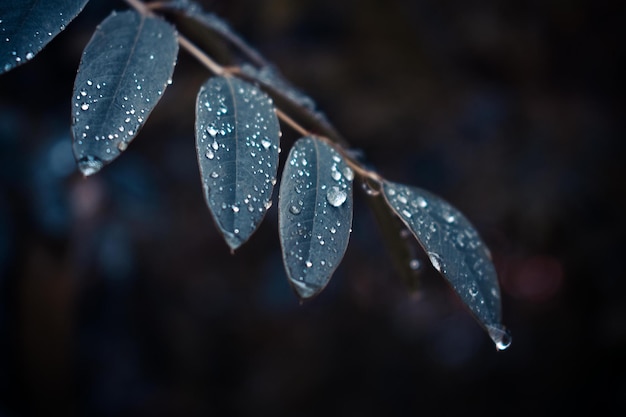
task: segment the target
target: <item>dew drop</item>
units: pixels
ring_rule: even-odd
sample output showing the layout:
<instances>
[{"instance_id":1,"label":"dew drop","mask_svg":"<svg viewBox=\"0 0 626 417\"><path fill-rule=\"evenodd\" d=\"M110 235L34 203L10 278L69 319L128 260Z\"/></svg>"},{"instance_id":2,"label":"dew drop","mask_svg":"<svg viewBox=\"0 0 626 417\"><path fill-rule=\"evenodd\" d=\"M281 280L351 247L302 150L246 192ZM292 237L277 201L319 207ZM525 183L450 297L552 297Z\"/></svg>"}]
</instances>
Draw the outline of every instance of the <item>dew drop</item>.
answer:
<instances>
[{"instance_id":1,"label":"dew drop","mask_svg":"<svg viewBox=\"0 0 626 417\"><path fill-rule=\"evenodd\" d=\"M80 159L78 163L78 167L84 176L89 176L94 174L101 170L104 164L100 159L94 156L88 156Z\"/></svg>"},{"instance_id":2,"label":"dew drop","mask_svg":"<svg viewBox=\"0 0 626 417\"><path fill-rule=\"evenodd\" d=\"M307 268L311 268L313 264L310 260L307 260L305 263L305 264Z\"/></svg>"},{"instance_id":3,"label":"dew drop","mask_svg":"<svg viewBox=\"0 0 626 417\"><path fill-rule=\"evenodd\" d=\"M219 174L215 171L214 171L210 174L211 178L215 178L214 179L219 177Z\"/></svg>"},{"instance_id":4,"label":"dew drop","mask_svg":"<svg viewBox=\"0 0 626 417\"><path fill-rule=\"evenodd\" d=\"M299 215L301 212L301 208L294 204L295 205L291 205L289 209L290 213L294 214L295 215Z\"/></svg>"},{"instance_id":5,"label":"dew drop","mask_svg":"<svg viewBox=\"0 0 626 417\"><path fill-rule=\"evenodd\" d=\"M475 297L478 295L478 288L474 285L472 285L468 290L470 296Z\"/></svg>"},{"instance_id":6,"label":"dew drop","mask_svg":"<svg viewBox=\"0 0 626 417\"><path fill-rule=\"evenodd\" d=\"M81 105L81 109L84 111L88 110L89 108L89 104L87 103L85 103Z\"/></svg>"},{"instance_id":7,"label":"dew drop","mask_svg":"<svg viewBox=\"0 0 626 417\"><path fill-rule=\"evenodd\" d=\"M209 125L206 130L208 134L212 137L214 137L216 136L218 132L214 127L213 125Z\"/></svg>"},{"instance_id":8,"label":"dew drop","mask_svg":"<svg viewBox=\"0 0 626 417\"><path fill-rule=\"evenodd\" d=\"M346 166L343 170L343 174L344 176L348 181L352 181L354 178L354 174L353 170L349 167Z\"/></svg>"},{"instance_id":9,"label":"dew drop","mask_svg":"<svg viewBox=\"0 0 626 417\"><path fill-rule=\"evenodd\" d=\"M504 326L498 325L485 325L489 335L495 344L498 350L505 350L510 346L512 342L512 338L510 333Z\"/></svg>"},{"instance_id":10,"label":"dew drop","mask_svg":"<svg viewBox=\"0 0 626 417\"><path fill-rule=\"evenodd\" d=\"M428 256L433 266L437 271L442 272L443 272L442 268L443 264L442 260L439 254L438 254L434 252L428 252Z\"/></svg>"},{"instance_id":11,"label":"dew drop","mask_svg":"<svg viewBox=\"0 0 626 417\"><path fill-rule=\"evenodd\" d=\"M262 139L261 141L261 145L262 145L265 150L266 148L266 150L270 148L272 143L267 139Z\"/></svg>"},{"instance_id":12,"label":"dew drop","mask_svg":"<svg viewBox=\"0 0 626 417\"><path fill-rule=\"evenodd\" d=\"M347 199L347 195L345 191L341 189L337 186L332 186L334 187L329 188L327 194L327 199L328 203L334 207L338 207L342 205Z\"/></svg>"},{"instance_id":13,"label":"dew drop","mask_svg":"<svg viewBox=\"0 0 626 417\"><path fill-rule=\"evenodd\" d=\"M209 149L206 153L205 155L206 157L207 158L211 160L214 159L215 154L214 153L213 151Z\"/></svg>"}]
</instances>

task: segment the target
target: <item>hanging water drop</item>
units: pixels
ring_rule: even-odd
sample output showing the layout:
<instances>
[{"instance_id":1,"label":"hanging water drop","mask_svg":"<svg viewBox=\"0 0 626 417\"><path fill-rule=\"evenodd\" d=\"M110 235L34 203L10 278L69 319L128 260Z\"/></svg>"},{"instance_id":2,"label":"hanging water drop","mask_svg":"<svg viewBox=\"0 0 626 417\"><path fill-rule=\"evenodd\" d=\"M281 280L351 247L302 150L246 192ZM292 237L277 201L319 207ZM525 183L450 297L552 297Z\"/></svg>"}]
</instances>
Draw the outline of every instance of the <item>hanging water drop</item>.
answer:
<instances>
[{"instance_id":1,"label":"hanging water drop","mask_svg":"<svg viewBox=\"0 0 626 417\"><path fill-rule=\"evenodd\" d=\"M78 167L84 176L89 176L94 174L101 170L104 164L99 158L92 156L88 156L81 159L78 163Z\"/></svg>"},{"instance_id":2,"label":"hanging water drop","mask_svg":"<svg viewBox=\"0 0 626 417\"><path fill-rule=\"evenodd\" d=\"M498 350L505 350L510 346L512 342L512 338L510 333L504 326L498 325L487 325L486 328L489 335L495 344Z\"/></svg>"}]
</instances>

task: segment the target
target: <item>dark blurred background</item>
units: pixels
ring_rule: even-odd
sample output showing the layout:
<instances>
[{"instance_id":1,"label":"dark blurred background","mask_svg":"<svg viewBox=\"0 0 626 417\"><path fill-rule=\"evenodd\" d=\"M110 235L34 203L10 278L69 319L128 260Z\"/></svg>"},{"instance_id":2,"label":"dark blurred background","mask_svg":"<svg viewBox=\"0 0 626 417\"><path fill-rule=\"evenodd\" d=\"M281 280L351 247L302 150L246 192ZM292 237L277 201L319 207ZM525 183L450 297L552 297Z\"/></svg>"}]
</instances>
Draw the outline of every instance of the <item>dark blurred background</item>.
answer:
<instances>
[{"instance_id":1,"label":"dark blurred background","mask_svg":"<svg viewBox=\"0 0 626 417\"><path fill-rule=\"evenodd\" d=\"M362 193L357 193L352 237L346 255L329 286L317 299L300 305L284 274L278 241L276 202L255 236L232 256L219 235L203 200L193 138L195 94L210 74L182 50L171 86L128 151L99 174L86 179L78 174L70 147L70 98L80 55L96 26L112 9L126 9L122 1L92 0L81 15L31 62L0 77L0 417L54 415L77 416L330 416L561 415L573 411L615 416L626 414L626 279L623 266L626 204L624 135L625 3L596 0L473 1L469 0L214 0L201 3L220 15L282 70L286 77L312 97L340 131L388 179L429 189L457 206L473 222L492 251L502 286L504 322L514 338L510 349L498 353L489 338L430 267L422 268L422 291L410 295L395 271ZM297 135L284 126L283 159Z\"/></svg>"}]
</instances>

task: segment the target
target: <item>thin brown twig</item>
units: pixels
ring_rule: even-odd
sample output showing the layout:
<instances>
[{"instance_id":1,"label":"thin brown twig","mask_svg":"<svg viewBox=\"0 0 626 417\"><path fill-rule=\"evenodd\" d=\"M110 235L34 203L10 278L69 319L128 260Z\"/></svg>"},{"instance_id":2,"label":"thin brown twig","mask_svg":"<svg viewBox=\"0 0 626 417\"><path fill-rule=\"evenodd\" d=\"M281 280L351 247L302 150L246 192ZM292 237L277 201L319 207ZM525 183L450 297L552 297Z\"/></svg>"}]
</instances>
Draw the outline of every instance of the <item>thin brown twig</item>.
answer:
<instances>
[{"instance_id":1,"label":"thin brown twig","mask_svg":"<svg viewBox=\"0 0 626 417\"><path fill-rule=\"evenodd\" d=\"M314 133L308 130L276 106L276 113L278 118L297 132L303 136L314 136L326 142L341 154L350 168L360 177L373 181L378 184L381 184L383 180L376 172L366 169L360 163L349 156L343 147L326 137ZM178 44L195 58L209 70L216 75L221 75L234 76L240 71L240 67L226 67L222 66L216 62L202 50L183 35L177 34ZM131 7L144 16L155 16L154 10L158 9L161 3L146 4L139 0L125 0Z\"/></svg>"}]
</instances>

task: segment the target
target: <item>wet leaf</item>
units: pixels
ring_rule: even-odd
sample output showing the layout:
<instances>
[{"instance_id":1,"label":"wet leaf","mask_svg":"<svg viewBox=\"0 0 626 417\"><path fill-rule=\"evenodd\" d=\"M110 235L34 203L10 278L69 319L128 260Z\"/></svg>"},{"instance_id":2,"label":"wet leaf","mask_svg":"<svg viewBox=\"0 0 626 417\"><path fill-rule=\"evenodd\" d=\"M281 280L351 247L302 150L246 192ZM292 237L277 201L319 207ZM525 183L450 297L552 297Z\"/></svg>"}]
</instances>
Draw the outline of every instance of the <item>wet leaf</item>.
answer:
<instances>
[{"instance_id":1,"label":"wet leaf","mask_svg":"<svg viewBox=\"0 0 626 417\"><path fill-rule=\"evenodd\" d=\"M348 243L352 221L353 209L352 181L353 173L344 160L334 149L324 142L312 137L305 137L296 142L289 153L282 176L279 195L279 231L284 264L291 284L301 298L309 298L319 293L327 284L344 255Z\"/></svg>"},{"instance_id":2,"label":"wet leaf","mask_svg":"<svg viewBox=\"0 0 626 417\"><path fill-rule=\"evenodd\" d=\"M0 5L0 73L6 72L30 60L38 53L55 37L82 11L88 0L1 0Z\"/></svg>"},{"instance_id":3,"label":"wet leaf","mask_svg":"<svg viewBox=\"0 0 626 417\"><path fill-rule=\"evenodd\" d=\"M124 151L140 129L170 83L176 62L178 49L177 36L173 27L161 19L143 16L133 11L113 13L98 27L83 53L75 82L72 101L74 152L80 170L85 176L94 174Z\"/></svg>"},{"instance_id":4,"label":"wet leaf","mask_svg":"<svg viewBox=\"0 0 626 417\"><path fill-rule=\"evenodd\" d=\"M275 66L267 64L258 68L248 64L241 65L241 75L258 84L272 95L277 101L279 107L289 110L298 119L303 121L305 125L310 126L312 131L321 134L346 147L349 147L344 138L339 134L329 121L324 113L318 110L314 101L307 95L291 84L281 73Z\"/></svg>"},{"instance_id":5,"label":"wet leaf","mask_svg":"<svg viewBox=\"0 0 626 417\"><path fill-rule=\"evenodd\" d=\"M367 201L371 209L380 231L384 242L396 270L410 291L417 291L419 287L419 277L421 270L421 263L417 256L418 250L418 244L411 233L406 226L390 208L385 199L383 193L379 193L375 195L370 195Z\"/></svg>"},{"instance_id":6,"label":"wet leaf","mask_svg":"<svg viewBox=\"0 0 626 417\"><path fill-rule=\"evenodd\" d=\"M426 252L434 268L442 274L495 342L498 349L505 349L510 342L508 333L501 323L501 307L500 290L496 273L489 251L476 230L461 212L442 199L425 190L386 181L383 185L383 192L389 205L412 232Z\"/></svg>"},{"instance_id":7,"label":"wet leaf","mask_svg":"<svg viewBox=\"0 0 626 417\"><path fill-rule=\"evenodd\" d=\"M192 21L206 30L215 34L232 45L245 55L249 59L258 65L266 65L267 61L263 58L261 54L252 47L238 34L234 31L226 21L213 13L207 12L199 5L193 1L185 0L178 0L163 4L163 9L171 11L184 17Z\"/></svg>"},{"instance_id":8,"label":"wet leaf","mask_svg":"<svg viewBox=\"0 0 626 417\"><path fill-rule=\"evenodd\" d=\"M217 225L229 246L234 250L246 241L258 227L270 206L273 187L276 182L280 128L272 99L255 86L237 78L220 76L209 79L202 87L197 98L196 115L196 150L207 204Z\"/></svg>"}]
</instances>

